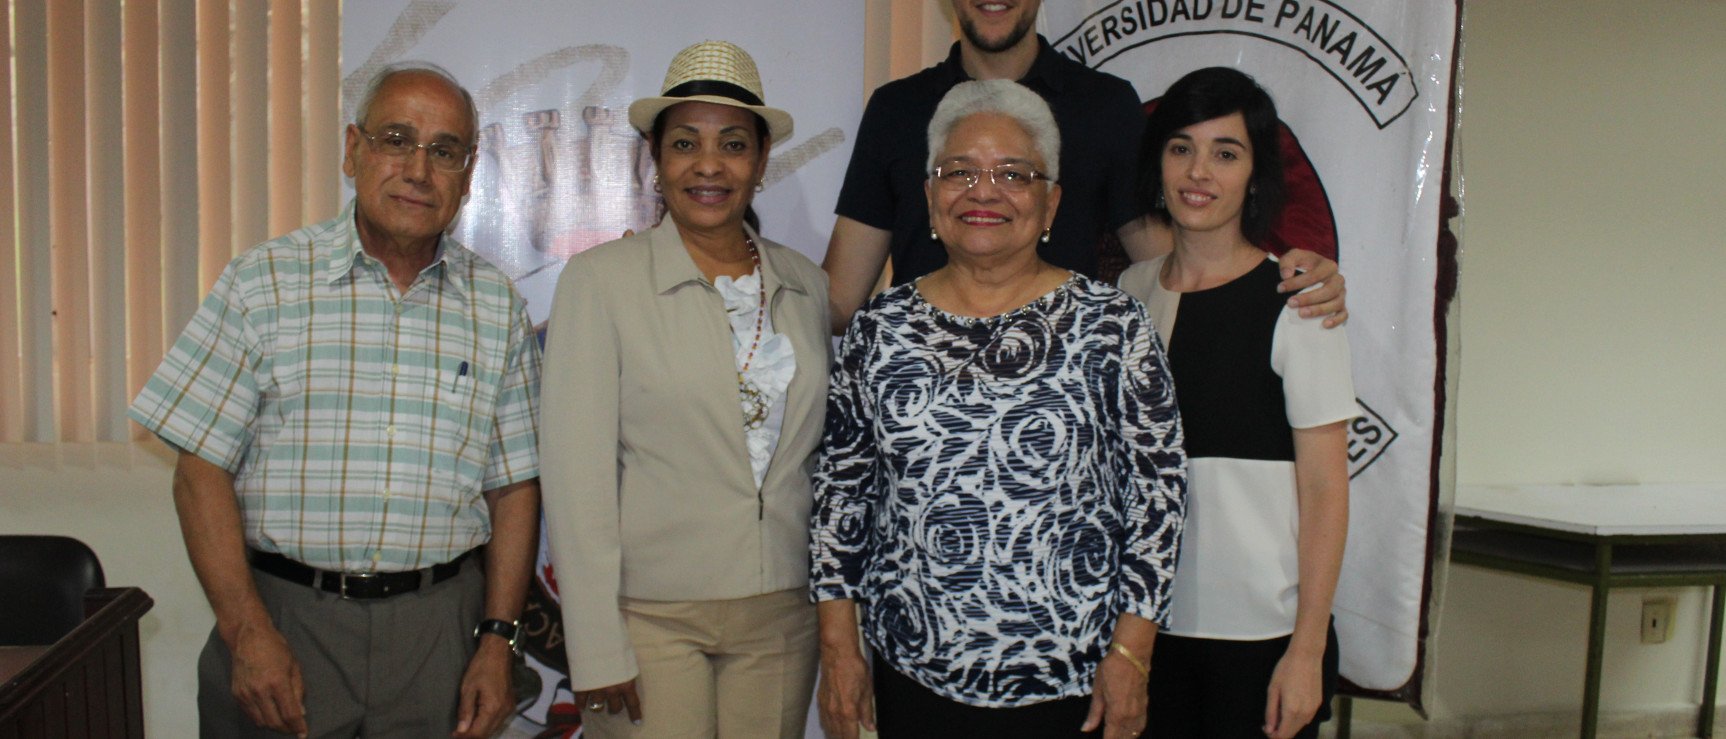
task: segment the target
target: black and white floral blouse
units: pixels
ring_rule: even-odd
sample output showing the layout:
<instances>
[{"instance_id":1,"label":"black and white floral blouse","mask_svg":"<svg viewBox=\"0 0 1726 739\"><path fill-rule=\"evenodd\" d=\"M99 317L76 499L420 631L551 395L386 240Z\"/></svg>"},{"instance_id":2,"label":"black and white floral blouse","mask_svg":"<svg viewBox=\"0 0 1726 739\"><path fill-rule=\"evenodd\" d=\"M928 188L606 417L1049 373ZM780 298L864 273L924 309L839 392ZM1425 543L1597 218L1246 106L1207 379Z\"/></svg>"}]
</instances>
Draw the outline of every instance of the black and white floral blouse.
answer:
<instances>
[{"instance_id":1,"label":"black and white floral blouse","mask_svg":"<svg viewBox=\"0 0 1726 739\"><path fill-rule=\"evenodd\" d=\"M1164 623L1183 519L1185 459L1174 391L1156 332L1141 304L1113 287L1077 275L1020 310L989 318L956 317L925 302L913 283L887 290L860 310L845 335L831 381L824 450L816 478L811 584L816 600L853 599L862 603L864 637L887 663L940 695L975 706L1010 707L1087 694L1121 612Z\"/></svg>"}]
</instances>

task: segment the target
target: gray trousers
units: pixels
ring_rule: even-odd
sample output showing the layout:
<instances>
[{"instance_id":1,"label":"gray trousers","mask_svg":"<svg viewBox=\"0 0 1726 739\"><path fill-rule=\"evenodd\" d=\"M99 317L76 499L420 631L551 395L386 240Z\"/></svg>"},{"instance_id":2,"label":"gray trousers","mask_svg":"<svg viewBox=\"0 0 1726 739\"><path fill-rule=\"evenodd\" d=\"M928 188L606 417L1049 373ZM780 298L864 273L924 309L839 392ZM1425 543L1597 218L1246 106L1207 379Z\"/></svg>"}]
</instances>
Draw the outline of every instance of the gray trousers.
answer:
<instances>
[{"instance_id":1,"label":"gray trousers","mask_svg":"<svg viewBox=\"0 0 1726 739\"><path fill-rule=\"evenodd\" d=\"M299 663L305 690L305 708L310 737L447 737L455 728L460 682L476 646L472 633L483 611L484 581L480 556L470 557L456 577L418 591L376 600L350 600L254 571L257 588L270 616ZM231 656L214 629L200 656L198 701L202 736L206 739L289 736L257 728L246 716L231 692Z\"/></svg>"}]
</instances>

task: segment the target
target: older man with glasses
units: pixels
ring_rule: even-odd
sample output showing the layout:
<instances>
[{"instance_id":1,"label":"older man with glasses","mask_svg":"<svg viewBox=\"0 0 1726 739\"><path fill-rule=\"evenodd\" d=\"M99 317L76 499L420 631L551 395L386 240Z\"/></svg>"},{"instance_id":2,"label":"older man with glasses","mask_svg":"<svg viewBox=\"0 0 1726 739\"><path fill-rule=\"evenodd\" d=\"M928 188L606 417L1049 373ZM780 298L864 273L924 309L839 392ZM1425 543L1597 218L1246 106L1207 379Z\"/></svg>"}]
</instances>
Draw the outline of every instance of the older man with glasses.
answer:
<instances>
[{"instance_id":1,"label":"older man with glasses","mask_svg":"<svg viewBox=\"0 0 1726 739\"><path fill-rule=\"evenodd\" d=\"M524 304L504 274L444 235L469 187L478 125L472 97L447 72L425 63L387 67L374 78L346 135L343 167L357 194L340 216L253 247L232 261L133 405L130 416L180 452L172 489L190 558L217 620L199 663L202 736L487 737L512 713L511 656L536 547L538 519L537 396L541 357Z\"/></svg>"}]
</instances>

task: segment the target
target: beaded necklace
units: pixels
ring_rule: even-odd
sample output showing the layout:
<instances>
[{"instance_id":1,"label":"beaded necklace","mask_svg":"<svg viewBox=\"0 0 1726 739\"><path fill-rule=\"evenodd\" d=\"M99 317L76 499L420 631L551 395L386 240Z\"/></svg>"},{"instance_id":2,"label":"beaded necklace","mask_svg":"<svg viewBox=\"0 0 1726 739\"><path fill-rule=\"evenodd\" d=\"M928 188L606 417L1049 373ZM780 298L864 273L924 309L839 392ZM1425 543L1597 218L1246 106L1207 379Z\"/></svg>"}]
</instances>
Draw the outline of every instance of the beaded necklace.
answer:
<instances>
[{"instance_id":1,"label":"beaded necklace","mask_svg":"<svg viewBox=\"0 0 1726 739\"><path fill-rule=\"evenodd\" d=\"M764 426L769 414L771 402L759 387L745 378L745 373L750 367L762 339L767 303L765 280L758 248L752 238L746 236L746 243L749 249L754 271L758 279L758 307L754 335L743 363L737 371L737 380L745 430L755 430Z\"/></svg>"}]
</instances>

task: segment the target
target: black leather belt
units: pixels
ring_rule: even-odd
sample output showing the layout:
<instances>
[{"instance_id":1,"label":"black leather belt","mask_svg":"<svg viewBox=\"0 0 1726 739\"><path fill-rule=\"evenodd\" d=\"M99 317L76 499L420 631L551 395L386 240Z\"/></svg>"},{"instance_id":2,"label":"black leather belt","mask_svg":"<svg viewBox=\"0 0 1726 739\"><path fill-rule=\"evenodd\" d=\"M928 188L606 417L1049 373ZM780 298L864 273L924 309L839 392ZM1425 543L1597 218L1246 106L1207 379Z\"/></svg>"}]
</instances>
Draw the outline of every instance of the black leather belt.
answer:
<instances>
[{"instance_id":1,"label":"black leather belt","mask_svg":"<svg viewBox=\"0 0 1726 739\"><path fill-rule=\"evenodd\" d=\"M316 569L279 554L250 550L251 566L260 571L294 583L337 594L344 598L357 599L378 599L415 591L445 581L458 574L464 561L473 553L470 549L449 562L414 571L375 573L336 572Z\"/></svg>"}]
</instances>

